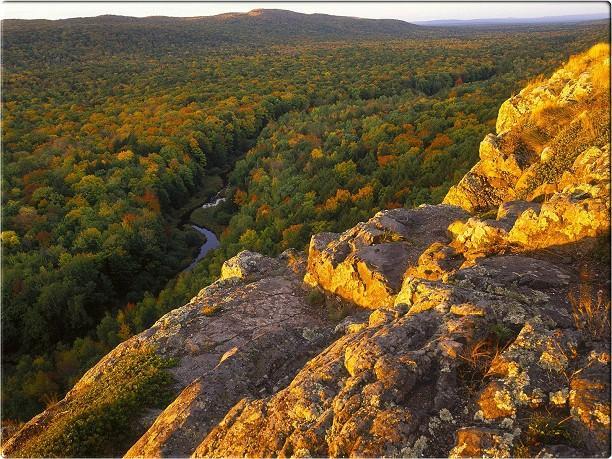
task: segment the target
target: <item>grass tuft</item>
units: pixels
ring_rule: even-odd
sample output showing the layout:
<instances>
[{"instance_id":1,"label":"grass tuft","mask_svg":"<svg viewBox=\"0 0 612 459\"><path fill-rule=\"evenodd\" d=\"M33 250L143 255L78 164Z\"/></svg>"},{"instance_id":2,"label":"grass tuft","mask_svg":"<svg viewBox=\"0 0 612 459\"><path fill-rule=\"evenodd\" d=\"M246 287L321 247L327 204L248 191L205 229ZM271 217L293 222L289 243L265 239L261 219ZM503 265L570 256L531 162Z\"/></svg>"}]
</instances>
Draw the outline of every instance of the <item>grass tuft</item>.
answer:
<instances>
[{"instance_id":1,"label":"grass tuft","mask_svg":"<svg viewBox=\"0 0 612 459\"><path fill-rule=\"evenodd\" d=\"M604 298L604 293L601 289L594 294L592 286L585 282L581 282L577 289L569 293L568 297L572 306L572 315L576 326L585 336L594 341L609 341L610 335L610 301Z\"/></svg>"}]
</instances>

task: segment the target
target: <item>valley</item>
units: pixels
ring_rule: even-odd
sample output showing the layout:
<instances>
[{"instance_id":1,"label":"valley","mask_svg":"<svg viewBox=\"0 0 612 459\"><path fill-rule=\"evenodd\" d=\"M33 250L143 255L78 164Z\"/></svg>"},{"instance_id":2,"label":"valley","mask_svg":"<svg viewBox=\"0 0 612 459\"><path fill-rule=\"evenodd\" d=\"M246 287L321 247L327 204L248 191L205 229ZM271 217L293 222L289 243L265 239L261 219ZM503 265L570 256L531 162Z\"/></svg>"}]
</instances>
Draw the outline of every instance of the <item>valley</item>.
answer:
<instances>
[{"instance_id":1,"label":"valley","mask_svg":"<svg viewBox=\"0 0 612 459\"><path fill-rule=\"evenodd\" d=\"M54 21L5 20L3 24L2 339L2 412L4 432L15 433L2 452L11 456L382 456L431 455L534 454L558 442L578 455L609 452L602 426L585 414L591 395L603 406L610 401L598 393L606 367L605 330L593 333L574 322L576 295L609 290L609 172L609 97L609 21L464 27L427 27L397 21L300 14L278 10L255 10L250 13L196 18L102 16ZM555 342L568 354L576 341L581 351L562 365L575 395L564 405L524 401L538 398L503 370L493 378L493 354L530 375L544 394L568 391L557 374L547 380L535 364ZM573 413L572 429L584 440L572 443L563 435L531 435L523 416L536 417L551 409L556 420ZM513 407L487 406L482 393L505 390ZM584 382L569 373L588 366ZM368 429L350 425L351 415L363 420ZM587 300L605 307L606 296ZM516 356L523 345L529 363ZM524 429L517 434L504 418Z\"/></svg>"}]
</instances>

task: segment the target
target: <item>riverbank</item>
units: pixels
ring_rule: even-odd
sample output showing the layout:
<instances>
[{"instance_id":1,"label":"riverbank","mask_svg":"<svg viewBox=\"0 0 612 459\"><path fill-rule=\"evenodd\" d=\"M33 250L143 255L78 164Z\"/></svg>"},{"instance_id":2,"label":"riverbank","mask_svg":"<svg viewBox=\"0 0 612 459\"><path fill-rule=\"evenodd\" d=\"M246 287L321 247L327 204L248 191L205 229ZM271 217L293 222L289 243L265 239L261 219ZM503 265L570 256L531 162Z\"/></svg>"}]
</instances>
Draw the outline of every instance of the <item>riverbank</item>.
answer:
<instances>
[{"instance_id":1,"label":"riverbank","mask_svg":"<svg viewBox=\"0 0 612 459\"><path fill-rule=\"evenodd\" d=\"M217 208L227 200L224 195L225 187L206 202L202 204L190 213L188 218L193 222L197 222L199 224L191 224L191 227L206 239L201 246L198 254L192 262L184 271L191 270L203 258L211 251L217 248L220 244L216 234L210 229L205 226L215 226L216 219L214 217ZM199 214L198 211L204 211L204 215Z\"/></svg>"},{"instance_id":2,"label":"riverbank","mask_svg":"<svg viewBox=\"0 0 612 459\"><path fill-rule=\"evenodd\" d=\"M206 227L218 235L220 235L229 222L231 215L227 210L226 201L218 199L217 195L211 199L214 202L208 202L208 207L204 207L201 205L191 211L189 218L190 223L202 227Z\"/></svg>"},{"instance_id":3,"label":"riverbank","mask_svg":"<svg viewBox=\"0 0 612 459\"><path fill-rule=\"evenodd\" d=\"M218 194L224 187L224 180L222 176L218 175L205 176L202 186L183 205L173 210L168 213L168 220L175 225L180 227L182 225L190 223L190 216L193 211L201 207L202 203L209 202L211 198Z\"/></svg>"}]
</instances>

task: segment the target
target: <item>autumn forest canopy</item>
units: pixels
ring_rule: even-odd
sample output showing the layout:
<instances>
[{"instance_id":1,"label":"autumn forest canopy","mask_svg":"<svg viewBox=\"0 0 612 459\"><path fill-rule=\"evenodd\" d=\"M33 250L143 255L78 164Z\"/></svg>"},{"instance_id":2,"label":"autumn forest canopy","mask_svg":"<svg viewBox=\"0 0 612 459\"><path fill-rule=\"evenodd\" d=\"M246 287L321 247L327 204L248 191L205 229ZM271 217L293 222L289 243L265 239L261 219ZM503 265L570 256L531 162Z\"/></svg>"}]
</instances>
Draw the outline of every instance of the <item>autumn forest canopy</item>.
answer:
<instances>
[{"instance_id":1,"label":"autumn forest canopy","mask_svg":"<svg viewBox=\"0 0 612 459\"><path fill-rule=\"evenodd\" d=\"M218 275L222 262L245 248L275 255L288 248L305 249L312 233L345 230L382 209L438 203L478 159L478 142L494 128L498 105L533 79L549 73L573 55L608 39L608 22L522 26L429 28L398 21L365 20L262 10L250 13L202 18L128 18L111 16L53 21L3 21L2 321L3 371L2 398L4 419L26 420L65 394L86 370L118 343L149 327L166 312L183 304ZM221 244L190 271L185 271L203 242L189 221L214 229ZM190 212L222 189L227 201L208 211Z\"/></svg>"}]
</instances>

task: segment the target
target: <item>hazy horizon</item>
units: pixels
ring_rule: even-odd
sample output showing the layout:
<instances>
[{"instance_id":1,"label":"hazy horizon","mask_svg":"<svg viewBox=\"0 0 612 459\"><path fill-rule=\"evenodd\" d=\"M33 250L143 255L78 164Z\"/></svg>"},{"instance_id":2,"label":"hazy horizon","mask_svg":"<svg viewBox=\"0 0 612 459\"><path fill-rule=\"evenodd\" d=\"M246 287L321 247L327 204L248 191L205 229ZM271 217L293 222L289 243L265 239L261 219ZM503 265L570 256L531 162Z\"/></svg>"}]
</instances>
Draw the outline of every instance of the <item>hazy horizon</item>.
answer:
<instances>
[{"instance_id":1,"label":"hazy horizon","mask_svg":"<svg viewBox=\"0 0 612 459\"><path fill-rule=\"evenodd\" d=\"M99 3L67 2L56 2L36 3L37 9L32 8L34 2L1 3L2 19L62 19L108 15L115 15L139 17L156 16L184 17L209 16L226 13L242 13L257 9L280 9L309 14L316 13L376 19L397 19L410 22L441 20L508 19L526 19L578 15L610 15L610 10L608 2L493 2L487 3L469 2L465 3L455 2L436 3L432 2L404 3L381 2L307 3L240 2L208 3L172 2L157 3L145 2Z\"/></svg>"}]
</instances>

